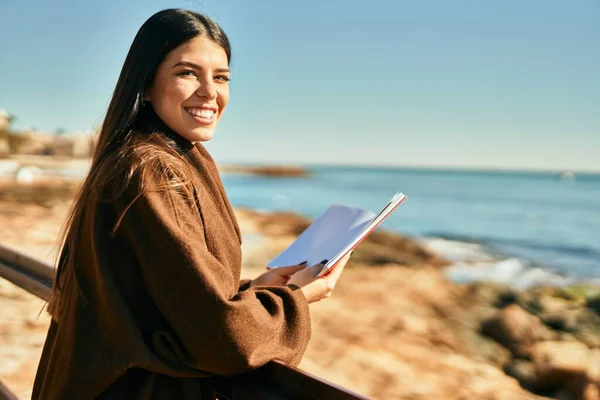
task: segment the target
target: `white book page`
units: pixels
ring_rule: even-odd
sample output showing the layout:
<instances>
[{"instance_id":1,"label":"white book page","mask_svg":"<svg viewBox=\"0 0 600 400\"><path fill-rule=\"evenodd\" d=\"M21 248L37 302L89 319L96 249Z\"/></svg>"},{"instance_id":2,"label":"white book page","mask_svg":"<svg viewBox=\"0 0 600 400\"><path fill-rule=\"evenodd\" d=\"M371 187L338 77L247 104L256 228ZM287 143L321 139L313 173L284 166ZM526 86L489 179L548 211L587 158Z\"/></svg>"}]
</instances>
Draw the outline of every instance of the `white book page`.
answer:
<instances>
[{"instance_id":1,"label":"white book page","mask_svg":"<svg viewBox=\"0 0 600 400\"><path fill-rule=\"evenodd\" d=\"M325 266L318 275L319 276L325 275L329 269L335 265L346 253L355 246L367 235L392 212L393 212L400 203L406 199L405 195L399 192L393 196L393 197L375 217L371 219L371 221L363 227L361 232L359 232L355 239L350 242L334 257L329 259Z\"/></svg>"},{"instance_id":2,"label":"white book page","mask_svg":"<svg viewBox=\"0 0 600 400\"><path fill-rule=\"evenodd\" d=\"M319 263L325 259L330 260L334 258L359 236L369 225L375 216L372 212L363 209L339 205L332 205L320 216L285 250L268 264L269 268L283 266L296 265L306 260L309 266Z\"/></svg>"}]
</instances>

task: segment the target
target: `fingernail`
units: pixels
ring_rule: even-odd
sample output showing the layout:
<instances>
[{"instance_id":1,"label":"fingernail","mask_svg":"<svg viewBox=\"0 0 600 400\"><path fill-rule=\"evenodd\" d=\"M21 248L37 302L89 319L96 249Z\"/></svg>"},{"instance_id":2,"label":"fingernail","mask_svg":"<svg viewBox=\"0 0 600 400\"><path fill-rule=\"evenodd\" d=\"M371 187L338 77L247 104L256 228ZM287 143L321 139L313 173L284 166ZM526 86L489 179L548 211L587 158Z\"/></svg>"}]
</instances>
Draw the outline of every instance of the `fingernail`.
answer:
<instances>
[{"instance_id":1,"label":"fingernail","mask_svg":"<svg viewBox=\"0 0 600 400\"><path fill-rule=\"evenodd\" d=\"M326 259L322 261L321 260L321 264L325 264L330 260Z\"/></svg>"},{"instance_id":2,"label":"fingernail","mask_svg":"<svg viewBox=\"0 0 600 400\"><path fill-rule=\"evenodd\" d=\"M320 273L323 269L324 268L321 268L317 270L313 276L314 277L316 278Z\"/></svg>"}]
</instances>

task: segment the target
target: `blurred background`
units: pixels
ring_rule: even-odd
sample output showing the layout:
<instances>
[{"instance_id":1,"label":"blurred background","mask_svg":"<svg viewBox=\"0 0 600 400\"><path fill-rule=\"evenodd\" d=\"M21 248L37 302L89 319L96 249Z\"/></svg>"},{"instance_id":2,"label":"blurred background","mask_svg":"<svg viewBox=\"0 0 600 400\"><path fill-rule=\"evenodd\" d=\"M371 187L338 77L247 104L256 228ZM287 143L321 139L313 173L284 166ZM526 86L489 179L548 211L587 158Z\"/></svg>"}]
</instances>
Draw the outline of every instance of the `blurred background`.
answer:
<instances>
[{"instance_id":1,"label":"blurred background","mask_svg":"<svg viewBox=\"0 0 600 400\"><path fill-rule=\"evenodd\" d=\"M206 145L221 168L223 181L244 233L244 276L253 277L333 202L379 211L397 190L409 197L383 224L382 228L358 249L331 299L313 305L313 338L300 368L368 397L379 399L512 399L523 398L600 399L600 78L600 2L595 0L457 1L344 0L290 2L113 0L101 2L0 0L0 244L52 263L58 233L76 189L87 170L96 128L100 125L129 46L144 20L164 8L187 8L211 15L228 33L233 49L230 104L213 140ZM0 278L0 379L24 399L29 397L48 322L40 300Z\"/></svg>"}]
</instances>

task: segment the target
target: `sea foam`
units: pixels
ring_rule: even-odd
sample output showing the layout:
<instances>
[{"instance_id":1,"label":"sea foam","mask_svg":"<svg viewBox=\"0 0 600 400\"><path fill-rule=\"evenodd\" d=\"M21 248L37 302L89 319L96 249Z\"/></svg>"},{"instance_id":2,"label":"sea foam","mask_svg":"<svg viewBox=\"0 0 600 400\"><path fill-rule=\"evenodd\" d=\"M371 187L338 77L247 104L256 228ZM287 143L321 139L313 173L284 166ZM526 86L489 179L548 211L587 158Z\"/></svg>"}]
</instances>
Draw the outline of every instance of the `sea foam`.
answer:
<instances>
[{"instance_id":1,"label":"sea foam","mask_svg":"<svg viewBox=\"0 0 600 400\"><path fill-rule=\"evenodd\" d=\"M561 275L538 267L525 260L514 257L504 257L490 253L484 245L437 238L425 238L421 240L425 247L453 262L450 266L444 270L445 275L451 280L458 283L465 283L479 281L490 281L505 284L518 289L524 289L535 286L565 286L578 283L576 278ZM590 282L585 283L600 284L600 282Z\"/></svg>"}]
</instances>

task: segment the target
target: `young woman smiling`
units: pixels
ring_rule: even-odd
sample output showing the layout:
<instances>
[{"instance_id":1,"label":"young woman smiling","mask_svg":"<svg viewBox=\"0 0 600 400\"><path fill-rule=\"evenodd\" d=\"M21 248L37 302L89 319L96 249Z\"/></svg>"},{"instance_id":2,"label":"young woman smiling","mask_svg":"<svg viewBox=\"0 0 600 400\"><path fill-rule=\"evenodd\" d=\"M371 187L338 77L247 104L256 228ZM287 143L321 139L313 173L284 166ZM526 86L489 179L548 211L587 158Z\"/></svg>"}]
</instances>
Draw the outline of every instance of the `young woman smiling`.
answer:
<instances>
[{"instance_id":1,"label":"young woman smiling","mask_svg":"<svg viewBox=\"0 0 600 400\"><path fill-rule=\"evenodd\" d=\"M277 359L297 366L311 336L308 304L329 296L346 263L347 257L325 278L314 277L323 265L294 265L271 270L251 281L240 281L241 259L241 234L214 162L201 143L211 139L228 103L231 49L226 35L218 25L202 14L174 9L159 12L147 20L139 30L128 53L100 132L91 167L75 200L64 233L52 295L47 306L52 319L33 389L33 399L215 399L210 377L239 374Z\"/></svg>"}]
</instances>

